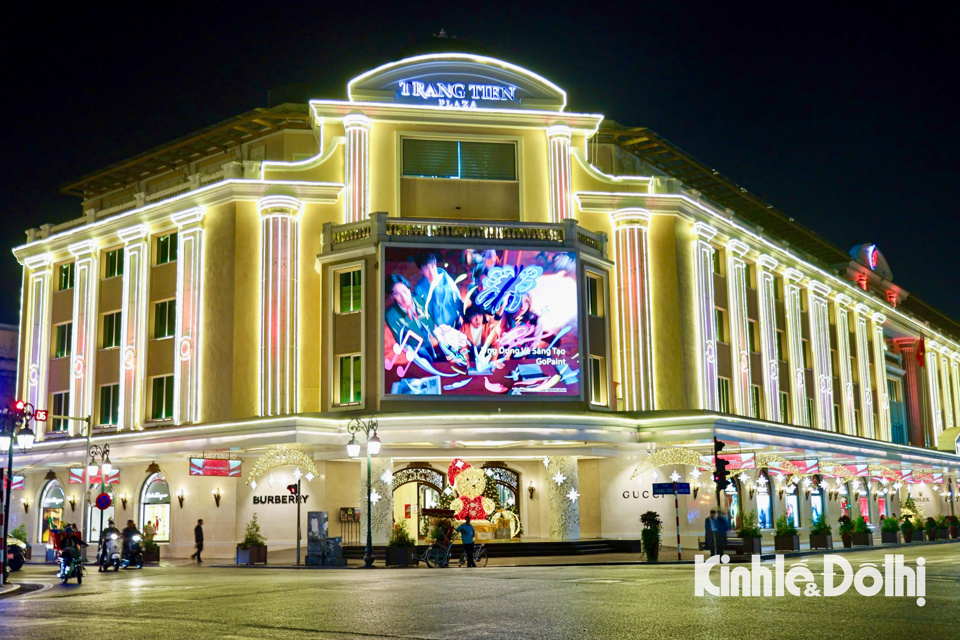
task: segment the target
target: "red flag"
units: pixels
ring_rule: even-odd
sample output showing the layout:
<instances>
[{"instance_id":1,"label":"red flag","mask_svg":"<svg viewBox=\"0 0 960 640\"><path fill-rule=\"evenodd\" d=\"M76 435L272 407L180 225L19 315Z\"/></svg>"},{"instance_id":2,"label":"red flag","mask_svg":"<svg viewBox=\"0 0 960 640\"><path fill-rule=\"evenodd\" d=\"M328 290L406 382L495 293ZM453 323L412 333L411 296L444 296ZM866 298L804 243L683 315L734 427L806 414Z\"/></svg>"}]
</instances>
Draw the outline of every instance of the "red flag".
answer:
<instances>
[{"instance_id":1,"label":"red flag","mask_svg":"<svg viewBox=\"0 0 960 640\"><path fill-rule=\"evenodd\" d=\"M921 335L918 343L916 356L917 358L918 364L921 368L925 366L925 352L926 354L925 341L923 335Z\"/></svg>"}]
</instances>

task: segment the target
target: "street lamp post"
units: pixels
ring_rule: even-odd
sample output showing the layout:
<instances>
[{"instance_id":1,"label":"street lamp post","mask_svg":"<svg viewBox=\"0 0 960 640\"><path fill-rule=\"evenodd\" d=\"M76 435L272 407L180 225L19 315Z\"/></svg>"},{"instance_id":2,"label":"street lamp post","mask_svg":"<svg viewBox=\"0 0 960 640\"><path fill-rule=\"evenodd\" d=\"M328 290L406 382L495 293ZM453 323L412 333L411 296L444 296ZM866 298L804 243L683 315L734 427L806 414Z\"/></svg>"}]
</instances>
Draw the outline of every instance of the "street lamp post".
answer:
<instances>
[{"instance_id":1,"label":"street lamp post","mask_svg":"<svg viewBox=\"0 0 960 640\"><path fill-rule=\"evenodd\" d=\"M8 454L7 461L6 486L0 488L4 493L2 539L0 546L0 564L3 568L0 572L0 586L5 583L5 571L7 560L7 539L9 527L10 509L10 499L13 480L13 465L14 441L23 454L28 453L34 444L35 435L29 424L34 414L34 407L28 403L17 402L17 409L11 409L7 407L0 408L0 452Z\"/></svg>"},{"instance_id":2,"label":"street lamp post","mask_svg":"<svg viewBox=\"0 0 960 640\"><path fill-rule=\"evenodd\" d=\"M90 462L85 471L85 484L88 485L91 477L96 476L98 469L97 460L101 461L99 467L101 481L101 493L104 493L107 476L112 470L112 464L109 457L110 450L109 443L102 446L96 445L90 446L88 451ZM104 509L100 509L100 516L99 537L103 539L103 527ZM88 489L87 485L84 490Z\"/></svg>"},{"instance_id":3,"label":"street lamp post","mask_svg":"<svg viewBox=\"0 0 960 640\"><path fill-rule=\"evenodd\" d=\"M364 560L364 568L373 568L373 561L371 502L372 481L371 476L371 457L380 454L381 442L377 434L378 423L375 419L363 420L359 418L353 418L346 428L352 436L351 440L347 445L348 457L355 459L359 457L361 446L356 437L356 433L364 433L367 445L366 455L367 467L367 533Z\"/></svg>"}]
</instances>

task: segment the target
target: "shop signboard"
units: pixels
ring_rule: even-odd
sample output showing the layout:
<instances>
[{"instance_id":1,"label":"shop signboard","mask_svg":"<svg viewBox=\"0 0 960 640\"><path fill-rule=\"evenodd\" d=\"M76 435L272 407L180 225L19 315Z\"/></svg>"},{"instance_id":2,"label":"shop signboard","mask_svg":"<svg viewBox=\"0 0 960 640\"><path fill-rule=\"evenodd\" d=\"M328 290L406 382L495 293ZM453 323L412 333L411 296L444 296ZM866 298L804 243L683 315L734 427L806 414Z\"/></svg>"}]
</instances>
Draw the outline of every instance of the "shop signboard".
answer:
<instances>
[{"instance_id":1,"label":"shop signboard","mask_svg":"<svg viewBox=\"0 0 960 640\"><path fill-rule=\"evenodd\" d=\"M690 483L653 483L653 491L654 495L672 495L675 493L674 489L676 486L676 495L690 495Z\"/></svg>"},{"instance_id":2,"label":"shop signboard","mask_svg":"<svg viewBox=\"0 0 960 640\"><path fill-rule=\"evenodd\" d=\"M190 466L189 475L198 476L237 477L241 477L242 464L241 460L218 459L204 458L190 458Z\"/></svg>"},{"instance_id":3,"label":"shop signboard","mask_svg":"<svg viewBox=\"0 0 960 640\"><path fill-rule=\"evenodd\" d=\"M384 392L391 396L510 398L580 398L579 313L576 252L482 246L470 249L433 249L389 247L385 250L383 324L384 348Z\"/></svg>"}]
</instances>

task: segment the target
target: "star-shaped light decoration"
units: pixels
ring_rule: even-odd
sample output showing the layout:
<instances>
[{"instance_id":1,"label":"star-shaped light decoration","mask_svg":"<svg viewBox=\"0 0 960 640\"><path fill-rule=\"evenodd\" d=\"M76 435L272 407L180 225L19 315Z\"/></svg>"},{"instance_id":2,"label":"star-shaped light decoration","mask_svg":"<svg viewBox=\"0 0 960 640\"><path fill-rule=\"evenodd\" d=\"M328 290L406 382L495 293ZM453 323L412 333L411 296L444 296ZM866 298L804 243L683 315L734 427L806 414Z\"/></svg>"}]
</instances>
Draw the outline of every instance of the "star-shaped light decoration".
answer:
<instances>
[{"instance_id":1,"label":"star-shaped light decoration","mask_svg":"<svg viewBox=\"0 0 960 640\"><path fill-rule=\"evenodd\" d=\"M903 486L901 482L898 481L894 483L893 488L895 490L899 491L902 487Z\"/></svg>"},{"instance_id":2,"label":"star-shaped light decoration","mask_svg":"<svg viewBox=\"0 0 960 640\"><path fill-rule=\"evenodd\" d=\"M565 496L572 502L576 502L580 495L576 490L577 489L571 489L571 491Z\"/></svg>"},{"instance_id":3,"label":"star-shaped light decoration","mask_svg":"<svg viewBox=\"0 0 960 640\"><path fill-rule=\"evenodd\" d=\"M552 478L552 479L559 487L566 479L566 478L562 473L558 471Z\"/></svg>"},{"instance_id":4,"label":"star-shaped light decoration","mask_svg":"<svg viewBox=\"0 0 960 640\"><path fill-rule=\"evenodd\" d=\"M693 479L698 479L702 474L701 470L697 468L696 468L690 472L691 477L695 478Z\"/></svg>"},{"instance_id":5,"label":"star-shaped light decoration","mask_svg":"<svg viewBox=\"0 0 960 640\"><path fill-rule=\"evenodd\" d=\"M810 488L812 484L812 480L809 478L804 478L803 482L803 486L806 488Z\"/></svg>"},{"instance_id":6,"label":"star-shaped light decoration","mask_svg":"<svg viewBox=\"0 0 960 640\"><path fill-rule=\"evenodd\" d=\"M256 490L257 486L258 486L256 481L255 480L250 482L250 485L253 490Z\"/></svg>"},{"instance_id":7,"label":"star-shaped light decoration","mask_svg":"<svg viewBox=\"0 0 960 640\"><path fill-rule=\"evenodd\" d=\"M312 472L308 472L305 476L308 482L312 481L315 477L313 473Z\"/></svg>"},{"instance_id":8,"label":"star-shaped light decoration","mask_svg":"<svg viewBox=\"0 0 960 640\"><path fill-rule=\"evenodd\" d=\"M375 505L381 498L381 497L376 490L372 490L370 495L370 499L371 503Z\"/></svg>"},{"instance_id":9,"label":"star-shaped light decoration","mask_svg":"<svg viewBox=\"0 0 960 640\"><path fill-rule=\"evenodd\" d=\"M765 487L768 483L768 481L766 477L761 475L757 479L755 483L761 487Z\"/></svg>"},{"instance_id":10,"label":"star-shaped light decoration","mask_svg":"<svg viewBox=\"0 0 960 640\"><path fill-rule=\"evenodd\" d=\"M393 480L393 473L388 469L383 472L381 476L381 480L387 485L391 485Z\"/></svg>"},{"instance_id":11,"label":"star-shaped light decoration","mask_svg":"<svg viewBox=\"0 0 960 640\"><path fill-rule=\"evenodd\" d=\"M294 481L297 482L302 477L302 473L297 465L294 470L292 474Z\"/></svg>"},{"instance_id":12,"label":"star-shaped light decoration","mask_svg":"<svg viewBox=\"0 0 960 640\"><path fill-rule=\"evenodd\" d=\"M860 489L861 487L861 483L859 479L855 479L852 483L852 488L856 491Z\"/></svg>"},{"instance_id":13,"label":"star-shaped light decoration","mask_svg":"<svg viewBox=\"0 0 960 640\"><path fill-rule=\"evenodd\" d=\"M881 478L880 480L881 486L882 484L885 488L889 483L889 480L886 478Z\"/></svg>"},{"instance_id":14,"label":"star-shaped light decoration","mask_svg":"<svg viewBox=\"0 0 960 640\"><path fill-rule=\"evenodd\" d=\"M270 474L268 477L268 484L272 489L274 481L273 474Z\"/></svg>"},{"instance_id":15,"label":"star-shaped light decoration","mask_svg":"<svg viewBox=\"0 0 960 640\"><path fill-rule=\"evenodd\" d=\"M659 478L659 473L655 468L652 472L652 478L653 482L657 482Z\"/></svg>"},{"instance_id":16,"label":"star-shaped light decoration","mask_svg":"<svg viewBox=\"0 0 960 640\"><path fill-rule=\"evenodd\" d=\"M671 473L670 477L671 481L675 482L675 483L680 481L681 477L679 473L675 470Z\"/></svg>"},{"instance_id":17,"label":"star-shaped light decoration","mask_svg":"<svg viewBox=\"0 0 960 640\"><path fill-rule=\"evenodd\" d=\"M488 468L484 470L487 476L490 477L494 474L493 469L489 468Z\"/></svg>"},{"instance_id":18,"label":"star-shaped light decoration","mask_svg":"<svg viewBox=\"0 0 960 640\"><path fill-rule=\"evenodd\" d=\"M509 497L508 495L507 502L506 500L508 506L512 506L515 505L515 500L514 496L510 495Z\"/></svg>"},{"instance_id":19,"label":"star-shaped light decoration","mask_svg":"<svg viewBox=\"0 0 960 640\"><path fill-rule=\"evenodd\" d=\"M543 464L545 468L545 469L549 467L549 459L548 457L544 457L543 460Z\"/></svg>"},{"instance_id":20,"label":"star-shaped light decoration","mask_svg":"<svg viewBox=\"0 0 960 640\"><path fill-rule=\"evenodd\" d=\"M443 493L448 496L452 494L453 492L451 488L452 487L446 486L443 492Z\"/></svg>"},{"instance_id":21,"label":"star-shaped light decoration","mask_svg":"<svg viewBox=\"0 0 960 640\"><path fill-rule=\"evenodd\" d=\"M919 481L917 484L921 487L923 487L925 486L925 482L923 481Z\"/></svg>"}]
</instances>

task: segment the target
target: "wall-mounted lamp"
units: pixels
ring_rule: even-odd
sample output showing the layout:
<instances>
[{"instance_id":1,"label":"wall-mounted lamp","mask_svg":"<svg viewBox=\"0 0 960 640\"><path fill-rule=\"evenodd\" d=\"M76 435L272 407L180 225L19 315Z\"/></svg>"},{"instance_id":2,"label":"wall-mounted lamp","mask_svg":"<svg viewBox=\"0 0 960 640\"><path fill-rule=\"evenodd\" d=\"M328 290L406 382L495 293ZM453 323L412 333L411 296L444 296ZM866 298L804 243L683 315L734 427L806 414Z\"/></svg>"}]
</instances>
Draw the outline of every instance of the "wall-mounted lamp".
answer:
<instances>
[{"instance_id":1,"label":"wall-mounted lamp","mask_svg":"<svg viewBox=\"0 0 960 640\"><path fill-rule=\"evenodd\" d=\"M26 498L21 498L21 502L23 506L25 513L29 513L29 500Z\"/></svg>"},{"instance_id":2,"label":"wall-mounted lamp","mask_svg":"<svg viewBox=\"0 0 960 640\"><path fill-rule=\"evenodd\" d=\"M756 490L754 486L752 484L749 489L749 498L752 500L754 498Z\"/></svg>"},{"instance_id":3,"label":"wall-mounted lamp","mask_svg":"<svg viewBox=\"0 0 960 640\"><path fill-rule=\"evenodd\" d=\"M528 490L529 497L531 500L535 497L534 496L536 490L532 480L529 485Z\"/></svg>"},{"instance_id":4,"label":"wall-mounted lamp","mask_svg":"<svg viewBox=\"0 0 960 640\"><path fill-rule=\"evenodd\" d=\"M71 512L75 511L76 504L76 500L75 496L71 496L67 499L71 507Z\"/></svg>"},{"instance_id":5,"label":"wall-mounted lamp","mask_svg":"<svg viewBox=\"0 0 960 640\"><path fill-rule=\"evenodd\" d=\"M180 489L177 494L177 498L179 503L180 508L182 509L185 495L184 489Z\"/></svg>"},{"instance_id":6,"label":"wall-mounted lamp","mask_svg":"<svg viewBox=\"0 0 960 640\"><path fill-rule=\"evenodd\" d=\"M123 493L119 496L121 501L122 507L124 511L127 509L127 504L129 497L126 493Z\"/></svg>"},{"instance_id":7,"label":"wall-mounted lamp","mask_svg":"<svg viewBox=\"0 0 960 640\"><path fill-rule=\"evenodd\" d=\"M778 498L783 499L784 491L784 489L782 485L780 485L778 489Z\"/></svg>"},{"instance_id":8,"label":"wall-mounted lamp","mask_svg":"<svg viewBox=\"0 0 960 640\"><path fill-rule=\"evenodd\" d=\"M697 499L698 494L699 490L699 486L700 485L696 484L693 487L693 495L694 499Z\"/></svg>"},{"instance_id":9,"label":"wall-mounted lamp","mask_svg":"<svg viewBox=\"0 0 960 640\"><path fill-rule=\"evenodd\" d=\"M212 494L214 498L216 505L218 509L220 505L221 495L219 487L214 491L212 491Z\"/></svg>"}]
</instances>

